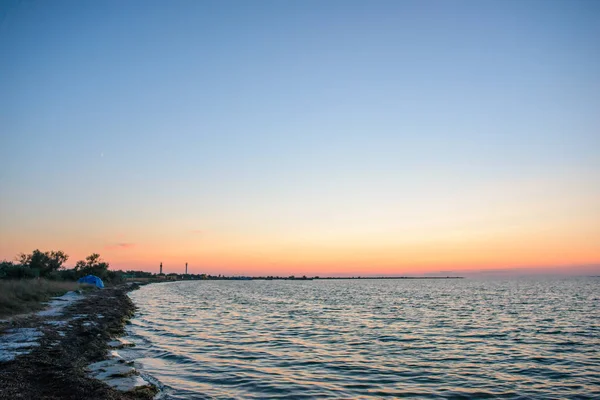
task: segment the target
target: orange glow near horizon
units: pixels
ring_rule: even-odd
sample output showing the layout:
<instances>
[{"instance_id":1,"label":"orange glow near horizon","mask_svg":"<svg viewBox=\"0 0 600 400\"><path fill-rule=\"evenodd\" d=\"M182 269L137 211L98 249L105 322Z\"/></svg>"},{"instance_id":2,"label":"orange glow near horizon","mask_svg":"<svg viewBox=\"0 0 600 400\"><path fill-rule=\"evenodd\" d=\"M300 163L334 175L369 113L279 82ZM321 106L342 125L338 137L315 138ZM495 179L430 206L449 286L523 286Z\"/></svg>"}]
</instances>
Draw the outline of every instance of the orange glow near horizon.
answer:
<instances>
[{"instance_id":1,"label":"orange glow near horizon","mask_svg":"<svg viewBox=\"0 0 600 400\"><path fill-rule=\"evenodd\" d=\"M154 218L146 218L144 213L124 220L111 219L91 212L88 219L73 217L62 224L53 220L33 219L20 224L15 220L11 229L0 229L0 259L13 259L17 253L40 250L63 250L70 255L68 266L94 252L98 253L116 269L134 269L156 272L161 261L167 271L183 273L186 261L191 273L254 275L414 275L450 271L457 273L473 271L527 267L540 272L548 271L569 273L582 270L600 273L600 211L597 188L569 182L561 192L552 181L514 183L510 186L495 185L478 191L476 196L463 192L461 197L452 192L443 199L423 201L405 199L401 208L393 201L371 203L354 199L337 204L305 203L290 210L290 204L256 204L251 208L203 214L171 207L167 212L152 214Z\"/></svg>"},{"instance_id":2,"label":"orange glow near horizon","mask_svg":"<svg viewBox=\"0 0 600 400\"><path fill-rule=\"evenodd\" d=\"M146 242L131 243L127 242L97 244L76 240L69 246L66 241L57 238L50 240L32 237L22 242L14 237L2 237L2 258L11 259L19 252L28 252L36 248L43 250L62 249L70 255L69 266L93 252L97 252L116 269L139 269L157 272L159 263L163 262L165 271L182 273L187 261L190 273L257 275L318 275L325 276L348 275L414 275L448 271L461 272L524 267L538 268L541 273L546 268L568 272L573 266L600 265L600 236L596 227L591 224L583 224L575 236L572 229L566 231L557 229L545 231L490 233L479 232L474 237L461 232L421 238L415 237L410 240L405 237L397 240L380 236L345 238L345 242L336 238L325 239L317 237L307 240L267 237L249 238L235 235L185 234L168 237L148 237Z\"/></svg>"}]
</instances>

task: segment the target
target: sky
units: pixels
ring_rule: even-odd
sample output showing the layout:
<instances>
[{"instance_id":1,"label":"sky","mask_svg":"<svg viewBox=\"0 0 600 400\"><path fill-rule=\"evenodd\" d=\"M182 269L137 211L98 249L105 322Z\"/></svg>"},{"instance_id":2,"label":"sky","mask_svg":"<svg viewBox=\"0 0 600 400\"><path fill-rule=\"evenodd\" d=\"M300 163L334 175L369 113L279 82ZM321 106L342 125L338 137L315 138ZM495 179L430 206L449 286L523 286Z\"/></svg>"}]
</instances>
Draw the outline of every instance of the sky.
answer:
<instances>
[{"instance_id":1,"label":"sky","mask_svg":"<svg viewBox=\"0 0 600 400\"><path fill-rule=\"evenodd\" d=\"M191 273L254 275L414 275L516 270L522 268L542 273L600 274L600 2L594 0L490 1L145 1L0 1L0 259L12 260L16 254L34 249L67 251L70 265L96 251L115 268L157 271L161 261L166 272L182 272L187 261Z\"/></svg>"}]
</instances>

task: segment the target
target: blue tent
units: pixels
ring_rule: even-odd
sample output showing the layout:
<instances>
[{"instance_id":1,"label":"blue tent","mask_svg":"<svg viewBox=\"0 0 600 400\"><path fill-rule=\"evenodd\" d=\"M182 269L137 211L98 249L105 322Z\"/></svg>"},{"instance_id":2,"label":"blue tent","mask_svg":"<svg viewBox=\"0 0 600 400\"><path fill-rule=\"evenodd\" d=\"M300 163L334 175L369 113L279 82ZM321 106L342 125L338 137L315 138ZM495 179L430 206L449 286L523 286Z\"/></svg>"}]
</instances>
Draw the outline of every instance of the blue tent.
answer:
<instances>
[{"instance_id":1,"label":"blue tent","mask_svg":"<svg viewBox=\"0 0 600 400\"><path fill-rule=\"evenodd\" d=\"M78 280L78 283L82 283L94 285L99 288L104 288L104 285L102 280L98 277L94 275L88 275L84 277L83 277Z\"/></svg>"}]
</instances>

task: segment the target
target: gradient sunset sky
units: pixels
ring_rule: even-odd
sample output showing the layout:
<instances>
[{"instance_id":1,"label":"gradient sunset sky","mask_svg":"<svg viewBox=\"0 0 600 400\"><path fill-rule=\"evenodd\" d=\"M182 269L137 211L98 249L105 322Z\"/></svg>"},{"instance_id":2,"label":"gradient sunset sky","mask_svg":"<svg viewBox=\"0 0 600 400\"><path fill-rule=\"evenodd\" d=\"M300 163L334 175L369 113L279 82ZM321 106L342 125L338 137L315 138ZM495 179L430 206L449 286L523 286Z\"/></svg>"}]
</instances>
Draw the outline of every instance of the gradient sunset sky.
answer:
<instances>
[{"instance_id":1,"label":"gradient sunset sky","mask_svg":"<svg viewBox=\"0 0 600 400\"><path fill-rule=\"evenodd\" d=\"M157 271L162 260L166 272L182 272L187 260L193 273L311 275L427 274L531 267L541 272L600 273L600 1L153 1L0 1L0 122L2 165L0 172L0 259L12 260L19 251L62 249L71 256L69 264L97 251L115 268Z\"/></svg>"}]
</instances>

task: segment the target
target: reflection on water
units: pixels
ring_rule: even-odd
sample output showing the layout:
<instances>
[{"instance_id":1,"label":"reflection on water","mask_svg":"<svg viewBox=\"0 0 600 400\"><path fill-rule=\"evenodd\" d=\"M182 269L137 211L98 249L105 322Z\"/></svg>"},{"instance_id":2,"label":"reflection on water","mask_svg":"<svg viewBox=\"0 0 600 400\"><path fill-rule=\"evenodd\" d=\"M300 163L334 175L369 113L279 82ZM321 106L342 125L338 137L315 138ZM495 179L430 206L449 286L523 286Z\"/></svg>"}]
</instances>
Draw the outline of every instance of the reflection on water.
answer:
<instances>
[{"instance_id":1,"label":"reflection on water","mask_svg":"<svg viewBox=\"0 0 600 400\"><path fill-rule=\"evenodd\" d=\"M145 371L165 385L166 397L176 399L207 398L354 398L415 396L420 397L565 397L598 398L600 394L600 278L483 281L479 280L197 281L148 285L130 294L139 309L128 330L137 346L126 355L135 358Z\"/></svg>"}]
</instances>

